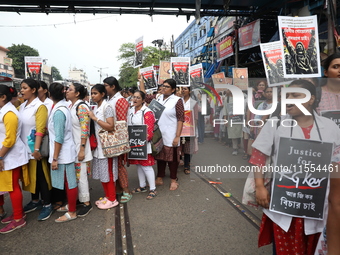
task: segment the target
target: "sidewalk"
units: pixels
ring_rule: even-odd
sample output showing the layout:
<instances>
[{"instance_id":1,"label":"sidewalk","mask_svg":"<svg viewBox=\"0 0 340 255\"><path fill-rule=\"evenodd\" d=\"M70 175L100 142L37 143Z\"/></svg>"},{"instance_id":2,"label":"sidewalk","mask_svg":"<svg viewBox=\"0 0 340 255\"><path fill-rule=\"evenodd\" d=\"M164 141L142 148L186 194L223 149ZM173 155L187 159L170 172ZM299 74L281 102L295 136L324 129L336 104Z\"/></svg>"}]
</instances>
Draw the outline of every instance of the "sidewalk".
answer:
<instances>
[{"instance_id":1,"label":"sidewalk","mask_svg":"<svg viewBox=\"0 0 340 255\"><path fill-rule=\"evenodd\" d=\"M219 254L244 255L271 254L271 246L257 249L257 242L258 230L244 218L242 214L209 184L199 178L193 173L189 176L183 173L183 167L179 167L178 175L180 187L175 191L169 191L170 178L168 170L163 186L157 187L158 196L150 201L146 199L147 193L135 194L132 199L127 205L129 222L124 221L124 206L105 211L100 210L95 207L88 216L66 223L54 223L55 219L63 213L55 213L45 222L37 222L38 211L27 214L27 226L6 235L0 235L1 254L92 254L165 254ZM218 161L244 164L240 156L232 156L228 149L210 139L206 139L199 152L193 159L193 164L208 165ZM231 189L235 199L240 199L239 195L243 189L244 179L224 179L221 187L225 189ZM100 182L95 180L91 180L91 197L92 205L103 194ZM138 187L137 172L135 166L128 167L130 188ZM5 208L10 214L10 203L7 197L5 203ZM30 195L25 191L24 205L29 201ZM261 211L254 211L257 216L261 216ZM128 232L130 225L131 239ZM119 210L120 215L116 215Z\"/></svg>"}]
</instances>

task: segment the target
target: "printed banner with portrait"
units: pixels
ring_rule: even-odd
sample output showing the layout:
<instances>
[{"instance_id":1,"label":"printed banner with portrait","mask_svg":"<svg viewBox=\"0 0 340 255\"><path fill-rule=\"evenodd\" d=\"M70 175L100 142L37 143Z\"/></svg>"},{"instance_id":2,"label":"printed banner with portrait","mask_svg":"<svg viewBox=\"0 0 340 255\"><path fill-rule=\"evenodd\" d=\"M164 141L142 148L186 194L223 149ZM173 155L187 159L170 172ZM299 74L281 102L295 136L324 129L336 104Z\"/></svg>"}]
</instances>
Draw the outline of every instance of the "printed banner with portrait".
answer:
<instances>
[{"instance_id":1,"label":"printed banner with portrait","mask_svg":"<svg viewBox=\"0 0 340 255\"><path fill-rule=\"evenodd\" d=\"M281 49L283 54L284 76L286 78L313 77L321 77L321 70L319 46L317 15L312 16L302 17L290 17L280 16L278 17L279 25L279 32L281 44Z\"/></svg>"},{"instance_id":2,"label":"printed banner with portrait","mask_svg":"<svg viewBox=\"0 0 340 255\"><path fill-rule=\"evenodd\" d=\"M172 77L176 82L178 87L179 86L190 86L189 71L190 61L190 57L172 57L171 60L171 69Z\"/></svg>"},{"instance_id":3,"label":"printed banner with portrait","mask_svg":"<svg viewBox=\"0 0 340 255\"><path fill-rule=\"evenodd\" d=\"M42 57L26 56L24 57L25 63L25 77L27 78L31 78L37 80L42 80L43 78L42 72L43 68L43 61Z\"/></svg>"},{"instance_id":4,"label":"printed banner with portrait","mask_svg":"<svg viewBox=\"0 0 340 255\"><path fill-rule=\"evenodd\" d=\"M260 32L260 20L257 20L252 22L247 25L242 27L238 30L239 42L239 49L240 51L248 49L257 46L261 43Z\"/></svg>"},{"instance_id":5,"label":"printed banner with portrait","mask_svg":"<svg viewBox=\"0 0 340 255\"><path fill-rule=\"evenodd\" d=\"M282 56L281 44L280 40L275 42L265 43L260 45L262 56L264 67L266 74L268 85L269 86L274 86L285 85L291 82L290 81L289 79L284 78L284 72Z\"/></svg>"},{"instance_id":6,"label":"printed banner with portrait","mask_svg":"<svg viewBox=\"0 0 340 255\"><path fill-rule=\"evenodd\" d=\"M135 45L135 56L134 67L136 68L142 66L143 56L143 36L137 39L136 38Z\"/></svg>"},{"instance_id":7,"label":"printed banner with portrait","mask_svg":"<svg viewBox=\"0 0 340 255\"><path fill-rule=\"evenodd\" d=\"M204 87L203 83L204 81L203 71L203 67L201 63L200 64L194 65L189 67L190 76L191 84L192 86L199 87Z\"/></svg>"},{"instance_id":8,"label":"printed banner with portrait","mask_svg":"<svg viewBox=\"0 0 340 255\"><path fill-rule=\"evenodd\" d=\"M153 67L154 66L149 66L151 67L148 67L140 69L140 73L144 81L145 87L147 89L157 88L156 78L155 71Z\"/></svg>"}]
</instances>

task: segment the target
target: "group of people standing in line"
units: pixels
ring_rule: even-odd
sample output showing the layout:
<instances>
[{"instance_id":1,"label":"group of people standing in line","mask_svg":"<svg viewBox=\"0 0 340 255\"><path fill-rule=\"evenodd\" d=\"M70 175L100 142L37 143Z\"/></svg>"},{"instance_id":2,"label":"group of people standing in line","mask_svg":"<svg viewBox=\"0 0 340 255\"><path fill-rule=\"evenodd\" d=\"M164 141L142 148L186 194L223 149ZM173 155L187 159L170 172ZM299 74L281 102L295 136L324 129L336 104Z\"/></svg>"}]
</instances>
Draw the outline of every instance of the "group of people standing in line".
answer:
<instances>
[{"instance_id":1,"label":"group of people standing in line","mask_svg":"<svg viewBox=\"0 0 340 255\"><path fill-rule=\"evenodd\" d=\"M94 203L100 209L109 209L118 205L117 195L120 195L120 203L125 203L131 200L133 194L149 191L147 199L152 200L157 194L155 185L163 185L166 165L169 165L171 179L170 190L176 190L178 186L177 170L180 160L182 147L186 148L183 157L186 163L186 174L190 173L190 139L180 138L184 121L184 111L192 109L188 102L188 94L182 98L174 95L176 90L176 82L172 79L167 79L159 89L159 94L151 96L166 108L157 122L161 131L164 145L159 154L154 157L151 153L151 141L156 120L154 114L147 106L146 101L150 100L150 95L146 95L141 84L141 90L133 92L127 100L121 94L122 89L115 77L107 77L102 84L96 84L91 89L91 99L97 106L93 108L84 100L88 94L87 89L79 83L74 83L67 87L59 83L52 83L49 87L42 81L28 79L22 80L20 93L24 102L17 104L16 89L0 84L0 140L2 144L0 151L0 219L2 224L7 224L0 232L6 234L26 225L26 213L40 209L38 221L48 220L53 211L66 212L54 222L61 223L85 216L93 209L90 197L88 177L92 174L92 178L100 180L105 195ZM103 155L99 134L99 130L114 131L115 121L125 120L128 125L147 125L148 156L146 160L129 160L126 153L117 157L108 158ZM140 187L130 190L128 184L128 174L125 165L136 164ZM14 214L7 216L3 206L5 193L9 193ZM42 155L42 144L48 133L49 141L49 156ZM22 189L31 193L31 201L23 207ZM95 148L91 148L90 133L94 133L97 141ZM152 167L157 160L157 177ZM76 205L81 205L81 209L77 212Z\"/></svg>"}]
</instances>

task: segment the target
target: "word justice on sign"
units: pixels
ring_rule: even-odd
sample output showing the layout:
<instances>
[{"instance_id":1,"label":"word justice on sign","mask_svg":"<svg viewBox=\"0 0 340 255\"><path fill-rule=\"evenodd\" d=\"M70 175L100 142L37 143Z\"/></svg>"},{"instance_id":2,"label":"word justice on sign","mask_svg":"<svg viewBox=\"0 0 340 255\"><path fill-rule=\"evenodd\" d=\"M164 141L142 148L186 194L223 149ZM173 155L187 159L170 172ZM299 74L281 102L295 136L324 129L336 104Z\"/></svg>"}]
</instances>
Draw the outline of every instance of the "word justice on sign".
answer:
<instances>
[{"instance_id":1,"label":"word justice on sign","mask_svg":"<svg viewBox=\"0 0 340 255\"><path fill-rule=\"evenodd\" d=\"M295 87L283 87L281 90L281 115L286 115L286 104L293 104L297 106L301 110L303 114L308 115L312 114L301 104L308 102L311 98L311 94L307 89ZM233 96L233 115L244 115L245 111L245 101L244 95L241 89L233 85L226 84L225 87L230 90ZM259 110L254 108L251 96L249 96L247 101L250 112L256 115L270 115L275 111L278 104L278 93L276 87L272 87L272 105L270 109L263 110ZM202 115L206 115L207 111L207 98L206 94L202 94ZM287 93L303 93L307 97L296 99L287 98ZM248 87L248 95L251 95L252 95L253 89Z\"/></svg>"}]
</instances>

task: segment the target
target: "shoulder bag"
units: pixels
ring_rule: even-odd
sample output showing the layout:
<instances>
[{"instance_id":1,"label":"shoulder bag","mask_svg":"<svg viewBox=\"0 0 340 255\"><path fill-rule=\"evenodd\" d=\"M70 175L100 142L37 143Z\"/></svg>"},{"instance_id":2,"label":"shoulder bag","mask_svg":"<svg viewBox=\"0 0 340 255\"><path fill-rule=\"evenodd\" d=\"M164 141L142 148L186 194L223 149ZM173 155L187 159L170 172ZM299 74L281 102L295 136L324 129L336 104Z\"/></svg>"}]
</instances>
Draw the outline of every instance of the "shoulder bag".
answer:
<instances>
[{"instance_id":1,"label":"shoulder bag","mask_svg":"<svg viewBox=\"0 0 340 255\"><path fill-rule=\"evenodd\" d=\"M103 155L108 158L115 157L129 152L130 150L129 141L128 130L126 121L115 121L115 126L114 131L106 131L105 129L101 128L98 135L99 135L100 140L102 147ZM103 108L104 114L105 117L105 111L106 107Z\"/></svg>"}]
</instances>

